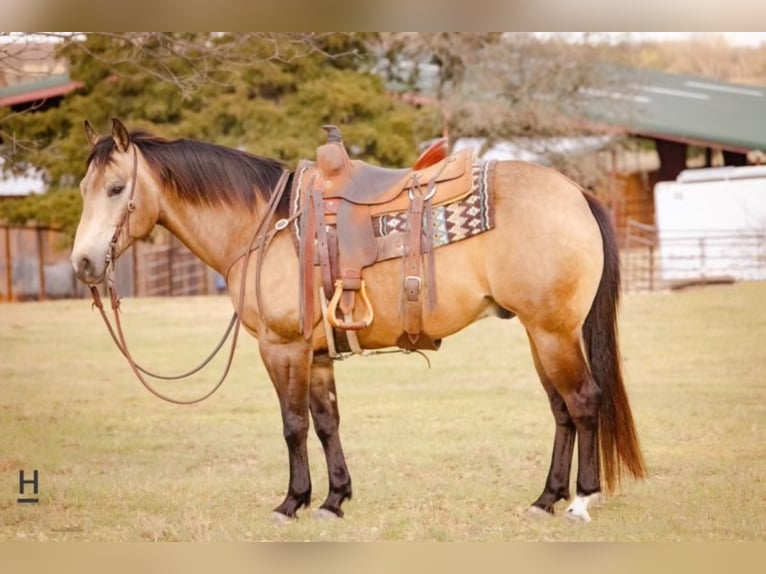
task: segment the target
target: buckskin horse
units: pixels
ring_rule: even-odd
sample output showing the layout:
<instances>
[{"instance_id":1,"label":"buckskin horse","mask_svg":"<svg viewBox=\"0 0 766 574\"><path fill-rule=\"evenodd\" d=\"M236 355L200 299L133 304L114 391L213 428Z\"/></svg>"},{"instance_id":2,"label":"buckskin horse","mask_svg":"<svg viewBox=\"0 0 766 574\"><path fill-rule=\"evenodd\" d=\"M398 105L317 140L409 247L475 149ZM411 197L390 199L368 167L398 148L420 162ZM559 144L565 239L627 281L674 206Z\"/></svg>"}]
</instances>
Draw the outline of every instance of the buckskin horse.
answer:
<instances>
[{"instance_id":1,"label":"buckskin horse","mask_svg":"<svg viewBox=\"0 0 766 574\"><path fill-rule=\"evenodd\" d=\"M91 150L80 187L84 205L71 256L77 278L93 288L105 281L115 258L158 225L166 227L203 261L225 277L235 311L247 331L257 339L261 357L278 396L289 460L289 482L285 500L274 509L279 517L292 517L311 500L311 482L306 451L310 416L326 457L330 492L317 512L342 517L342 503L352 495L351 481L341 444L333 358L349 344L334 342L336 332L348 335L356 348L368 350L409 346L421 333L428 346L484 317L518 318L526 330L533 359L556 423L550 467L542 493L529 510L553 515L555 502L572 500L564 513L575 520L590 521L588 506L605 490L613 490L624 474L643 479L645 468L622 376L616 319L620 285L619 254L608 214L599 201L555 170L526 162L502 161L483 171L494 217L490 229L444 244L419 242L438 226L437 206L428 199L440 186L439 177L460 179L465 168L452 155L423 170L386 170L343 159L333 167L341 179L314 172L312 187L324 190L325 197L305 191L304 215L314 208L327 213L301 218L291 203L304 173L288 172L280 162L212 144L185 139L170 140L140 131L130 132L115 118L109 135L100 136L85 122ZM393 198L409 211L410 221L399 236L398 256L382 260L343 254L383 238L370 235L372 215ZM332 230L337 246L329 265L312 251ZM579 446L575 498L570 497L570 473L575 443ZM414 327L403 327L407 304L413 304ZM343 238L356 229L365 229L362 238ZM327 310L328 297L342 308ZM423 189L417 185L417 173L424 173ZM295 236L310 237L298 244ZM411 208L418 198L420 211Z\"/></svg>"}]
</instances>

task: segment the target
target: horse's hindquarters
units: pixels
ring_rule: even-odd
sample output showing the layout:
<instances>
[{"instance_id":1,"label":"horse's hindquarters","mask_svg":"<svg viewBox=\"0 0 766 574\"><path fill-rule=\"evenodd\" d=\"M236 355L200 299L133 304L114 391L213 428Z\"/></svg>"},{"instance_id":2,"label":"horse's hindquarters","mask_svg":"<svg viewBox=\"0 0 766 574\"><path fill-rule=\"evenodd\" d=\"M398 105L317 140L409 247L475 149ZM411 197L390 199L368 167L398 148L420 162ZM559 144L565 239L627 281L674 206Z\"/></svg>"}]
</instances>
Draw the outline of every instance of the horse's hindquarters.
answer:
<instances>
[{"instance_id":1,"label":"horse's hindquarters","mask_svg":"<svg viewBox=\"0 0 766 574\"><path fill-rule=\"evenodd\" d=\"M494 180L495 227L489 231L437 248L434 253L435 301L430 306L425 289L421 289L423 332L433 339L443 338L488 315L517 315L528 325L554 326L575 332L581 326L590 308L598 285L603 263L602 242L599 229L579 188L558 173L538 166L516 162L504 162L496 165ZM368 293L376 314L372 327L359 332L360 343L367 348L393 346L402 332L402 317L404 272L401 259L377 263L363 271Z\"/></svg>"},{"instance_id":2,"label":"horse's hindquarters","mask_svg":"<svg viewBox=\"0 0 766 574\"><path fill-rule=\"evenodd\" d=\"M489 295L501 306L516 313L524 324L575 331L582 325L595 297L603 267L603 243L600 231L581 189L559 173L541 166L519 162L502 162L495 168L495 193L496 229L488 237L480 257L485 261L486 277L490 287Z\"/></svg>"}]
</instances>

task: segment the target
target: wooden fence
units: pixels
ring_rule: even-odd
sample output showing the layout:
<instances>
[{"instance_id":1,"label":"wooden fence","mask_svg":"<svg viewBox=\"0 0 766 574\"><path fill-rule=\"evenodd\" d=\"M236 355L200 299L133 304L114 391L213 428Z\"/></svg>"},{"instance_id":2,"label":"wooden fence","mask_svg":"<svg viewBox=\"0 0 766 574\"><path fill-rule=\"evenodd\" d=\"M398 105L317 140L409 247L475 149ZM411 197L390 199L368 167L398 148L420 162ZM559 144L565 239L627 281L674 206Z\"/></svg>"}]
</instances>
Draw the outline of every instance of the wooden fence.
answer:
<instances>
[{"instance_id":1,"label":"wooden fence","mask_svg":"<svg viewBox=\"0 0 766 574\"><path fill-rule=\"evenodd\" d=\"M20 301L80 297L88 297L88 291L74 276L69 258L70 248L63 233L46 227L0 225L0 301ZM174 237L167 233L160 232L154 235L151 242L139 242L120 257L115 268L115 279L120 296L150 296L205 295L223 291L223 286L219 276L196 257Z\"/></svg>"},{"instance_id":2,"label":"wooden fence","mask_svg":"<svg viewBox=\"0 0 766 574\"><path fill-rule=\"evenodd\" d=\"M0 301L44 300L50 298L76 297L80 293L70 265L65 235L51 228L40 226L24 226L0 225Z\"/></svg>"}]
</instances>

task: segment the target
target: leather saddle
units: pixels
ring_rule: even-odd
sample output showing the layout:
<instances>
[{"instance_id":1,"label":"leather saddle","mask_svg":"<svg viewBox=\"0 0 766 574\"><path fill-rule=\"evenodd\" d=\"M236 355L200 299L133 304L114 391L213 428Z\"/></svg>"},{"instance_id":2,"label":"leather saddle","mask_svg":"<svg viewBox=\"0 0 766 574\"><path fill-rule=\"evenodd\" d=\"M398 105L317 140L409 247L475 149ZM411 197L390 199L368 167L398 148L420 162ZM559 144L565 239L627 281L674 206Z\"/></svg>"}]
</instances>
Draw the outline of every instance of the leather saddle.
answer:
<instances>
[{"instance_id":1,"label":"leather saddle","mask_svg":"<svg viewBox=\"0 0 766 574\"><path fill-rule=\"evenodd\" d=\"M455 200L470 193L470 185L464 185L466 179L470 184L471 154L469 149L447 157L446 139L439 140L425 151L415 163L412 169L392 169L375 166L359 160L349 160L342 142L335 143L330 134L328 143L317 150L317 166L324 180L323 196L325 201L325 210L328 215L334 215L341 203L348 202L352 204L369 206L372 216L407 211L410 203L410 196L417 191L421 191L430 184L442 184L435 188L434 205ZM444 185L452 181L458 185Z\"/></svg>"},{"instance_id":2,"label":"leather saddle","mask_svg":"<svg viewBox=\"0 0 766 574\"><path fill-rule=\"evenodd\" d=\"M313 265L319 263L324 294L327 299L326 321L336 330L354 332L367 328L374 320L374 312L367 296L362 270L379 260L379 249L373 226L373 218L386 214L401 213L407 215L408 231L399 249L405 260L405 274L403 278L403 333L398 343L400 347L410 349L437 348L438 344L421 332L421 288L425 284L431 301L436 297L432 273L424 280L422 259L432 255L429 225L432 207L457 200L470 194L472 155L469 150L448 156L446 139L439 140L425 151L410 169L387 169L349 158L337 126L324 126L328 136L328 142L318 147L315 166L309 169L304 178L310 183L301 200L304 211L301 236L303 333L310 337L313 312ZM362 319L354 320L353 314L357 293L365 307ZM433 272L432 259L428 271Z\"/></svg>"}]
</instances>

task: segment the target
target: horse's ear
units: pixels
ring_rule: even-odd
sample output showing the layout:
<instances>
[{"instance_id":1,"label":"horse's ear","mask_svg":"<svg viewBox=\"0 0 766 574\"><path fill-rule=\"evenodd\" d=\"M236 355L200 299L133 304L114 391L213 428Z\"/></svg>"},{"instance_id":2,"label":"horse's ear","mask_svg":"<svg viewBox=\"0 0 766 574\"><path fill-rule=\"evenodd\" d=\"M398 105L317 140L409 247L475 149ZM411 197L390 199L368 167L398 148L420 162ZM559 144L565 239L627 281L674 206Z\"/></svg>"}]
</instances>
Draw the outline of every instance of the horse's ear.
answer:
<instances>
[{"instance_id":1,"label":"horse's ear","mask_svg":"<svg viewBox=\"0 0 766 574\"><path fill-rule=\"evenodd\" d=\"M127 152L130 143L130 139L128 131L120 120L116 118L112 118L112 136L117 147L122 152Z\"/></svg>"},{"instance_id":2,"label":"horse's ear","mask_svg":"<svg viewBox=\"0 0 766 574\"><path fill-rule=\"evenodd\" d=\"M89 121L86 119L84 122L84 127L86 139L91 148L95 146L99 138L98 134L95 131L92 127Z\"/></svg>"}]
</instances>

